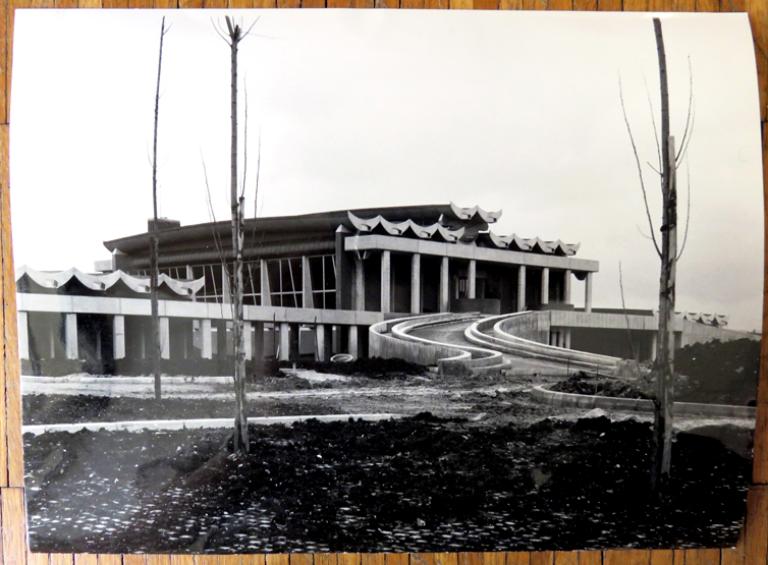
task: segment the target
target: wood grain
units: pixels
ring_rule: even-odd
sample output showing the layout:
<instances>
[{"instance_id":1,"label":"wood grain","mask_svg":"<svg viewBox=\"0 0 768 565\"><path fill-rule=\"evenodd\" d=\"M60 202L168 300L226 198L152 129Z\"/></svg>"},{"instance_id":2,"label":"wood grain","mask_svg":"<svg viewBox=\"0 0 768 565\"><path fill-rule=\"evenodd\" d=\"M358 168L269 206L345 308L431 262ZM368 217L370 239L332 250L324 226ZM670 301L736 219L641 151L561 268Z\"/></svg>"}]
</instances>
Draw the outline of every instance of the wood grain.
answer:
<instances>
[{"instance_id":1,"label":"wood grain","mask_svg":"<svg viewBox=\"0 0 768 565\"><path fill-rule=\"evenodd\" d=\"M554 560L554 565L580 565L579 560L579 556L578 552L574 551L570 552L561 552L559 551L555 553Z\"/></svg>"},{"instance_id":2,"label":"wood grain","mask_svg":"<svg viewBox=\"0 0 768 565\"><path fill-rule=\"evenodd\" d=\"M579 551L579 565L602 565L603 559L602 552L598 551Z\"/></svg>"},{"instance_id":3,"label":"wood grain","mask_svg":"<svg viewBox=\"0 0 768 565\"><path fill-rule=\"evenodd\" d=\"M2 519L0 537L2 544L2 565L23 565L27 556L26 533L26 521L24 517L24 488L5 487L0 490L0 518Z\"/></svg>"},{"instance_id":4,"label":"wood grain","mask_svg":"<svg viewBox=\"0 0 768 565\"><path fill-rule=\"evenodd\" d=\"M604 552L604 565L650 565L650 551L648 550L626 549L628 550L612 550Z\"/></svg>"}]
</instances>

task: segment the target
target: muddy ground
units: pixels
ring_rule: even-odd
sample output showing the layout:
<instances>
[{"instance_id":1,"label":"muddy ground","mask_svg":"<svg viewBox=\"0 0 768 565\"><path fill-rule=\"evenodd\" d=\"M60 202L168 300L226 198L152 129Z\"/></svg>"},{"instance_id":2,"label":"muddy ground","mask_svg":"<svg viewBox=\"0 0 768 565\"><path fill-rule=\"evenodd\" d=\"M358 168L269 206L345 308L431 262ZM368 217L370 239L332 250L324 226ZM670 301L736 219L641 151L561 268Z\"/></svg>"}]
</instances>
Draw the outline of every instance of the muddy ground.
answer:
<instances>
[{"instance_id":1,"label":"muddy ground","mask_svg":"<svg viewBox=\"0 0 768 565\"><path fill-rule=\"evenodd\" d=\"M251 455L230 455L227 431L55 433L25 437L31 544L35 551L98 552L144 551L205 552L510 550L626 546L723 546L735 543L743 517L750 462L711 439L680 433L675 444L672 485L667 496L657 501L647 488L652 433L648 424L629 420L611 423L606 417L574 421L546 419L532 425L485 426L462 420L441 420L426 415L383 422L302 423L290 426L251 427Z\"/></svg>"}]
</instances>

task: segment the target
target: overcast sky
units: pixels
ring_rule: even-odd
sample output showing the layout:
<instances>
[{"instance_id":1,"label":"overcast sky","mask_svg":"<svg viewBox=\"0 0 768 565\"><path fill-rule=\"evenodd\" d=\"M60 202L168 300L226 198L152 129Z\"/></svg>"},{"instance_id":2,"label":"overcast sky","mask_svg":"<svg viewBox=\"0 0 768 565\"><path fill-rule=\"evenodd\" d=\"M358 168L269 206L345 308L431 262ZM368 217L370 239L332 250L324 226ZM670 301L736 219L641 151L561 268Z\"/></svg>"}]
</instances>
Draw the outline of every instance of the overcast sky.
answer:
<instances>
[{"instance_id":1,"label":"overcast sky","mask_svg":"<svg viewBox=\"0 0 768 565\"><path fill-rule=\"evenodd\" d=\"M595 306L619 306L618 264L622 262L627 307L656 308L659 264L650 241L635 166L619 104L619 76L643 161L656 161L645 83L658 113L658 72L651 14L317 10L234 12L247 25L257 22L241 49L240 62L249 102L249 159L248 214L252 216L257 144L262 137L259 215L268 216L360 207L457 202L505 212L493 231L582 243L578 256L601 261L594 285ZM18 10L14 42L11 143L12 214L16 264L40 269L93 268L93 261L109 257L101 241L144 231L151 208L150 150L160 19L164 13L173 29L166 35L159 139L160 213L185 224L209 221L201 162L207 165L217 220L228 216L229 94L229 50L211 24L223 21L224 11L90 11ZM759 329L761 317L763 216L757 94L753 50L746 16L739 14L675 14L662 16L670 77L673 134L682 135L688 100L688 58L693 70L696 123L688 156L692 195L689 242L679 265L678 309L730 314L732 328ZM658 176L644 165L654 221L660 216ZM686 167L680 168L681 225L685 217ZM577 304L582 303L582 284L573 286Z\"/></svg>"}]
</instances>

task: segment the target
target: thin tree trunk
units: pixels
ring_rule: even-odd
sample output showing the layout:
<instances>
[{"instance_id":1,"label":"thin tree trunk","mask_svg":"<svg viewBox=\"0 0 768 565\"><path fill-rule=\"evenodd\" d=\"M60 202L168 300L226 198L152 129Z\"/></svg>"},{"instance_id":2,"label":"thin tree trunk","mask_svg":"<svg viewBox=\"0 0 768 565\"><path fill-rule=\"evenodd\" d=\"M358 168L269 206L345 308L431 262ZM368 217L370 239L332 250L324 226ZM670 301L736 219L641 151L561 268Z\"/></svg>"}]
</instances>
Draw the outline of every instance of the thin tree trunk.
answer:
<instances>
[{"instance_id":1,"label":"thin tree trunk","mask_svg":"<svg viewBox=\"0 0 768 565\"><path fill-rule=\"evenodd\" d=\"M158 297L159 275L159 240L157 230L158 217L157 194L157 154L159 110L159 97L162 62L163 46L165 31L165 17L162 17L155 98L153 140L152 176L153 220L150 237L150 290L151 312L151 340L150 355L154 380L154 395L157 400L161 400L161 376L160 372L161 344Z\"/></svg>"},{"instance_id":2,"label":"thin tree trunk","mask_svg":"<svg viewBox=\"0 0 768 565\"><path fill-rule=\"evenodd\" d=\"M237 67L238 45L242 37L241 27L235 25L228 16L226 20L230 38L231 60L231 172L230 182L232 221L232 240L234 260L233 269L233 287L232 291L233 311L234 370L234 383L236 402L234 445L236 451L249 452L249 445L247 419L245 412L245 345L244 341L242 256L243 248L242 212L243 202L238 196L237 165L238 132L237 125Z\"/></svg>"},{"instance_id":3,"label":"thin tree trunk","mask_svg":"<svg viewBox=\"0 0 768 565\"><path fill-rule=\"evenodd\" d=\"M661 229L662 244L659 295L659 323L655 369L657 380L657 397L654 402L654 464L652 480L655 489L662 490L668 482L671 465L671 438L673 423L672 407L673 403L672 389L674 368L675 265L677 253L677 209L675 179L676 162L675 158L674 139L670 134L669 115L669 98L666 59L661 22L657 17L653 19L659 65L661 93L661 119L662 169L661 184L663 203L663 213Z\"/></svg>"}]
</instances>

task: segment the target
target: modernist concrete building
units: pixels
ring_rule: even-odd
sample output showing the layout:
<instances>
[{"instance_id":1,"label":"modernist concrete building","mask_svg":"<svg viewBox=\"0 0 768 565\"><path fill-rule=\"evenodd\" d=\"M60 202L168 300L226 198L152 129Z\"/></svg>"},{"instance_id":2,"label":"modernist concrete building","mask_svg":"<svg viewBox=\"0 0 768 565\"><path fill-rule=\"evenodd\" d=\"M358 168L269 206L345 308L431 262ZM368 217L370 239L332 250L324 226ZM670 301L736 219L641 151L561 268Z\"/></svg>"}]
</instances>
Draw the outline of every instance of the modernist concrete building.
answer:
<instances>
[{"instance_id":1,"label":"modernist concrete building","mask_svg":"<svg viewBox=\"0 0 768 565\"><path fill-rule=\"evenodd\" d=\"M367 355L369 326L386 319L441 312L480 312L488 315L541 310L573 311L572 296L575 281L582 281L585 305L578 325L551 326L545 339L552 345L619 355L625 336L609 312L592 312L592 278L599 268L598 261L577 257L578 244L497 234L492 230L501 213L449 204L335 211L308 215L250 219L245 222L244 275L247 358L275 357L286 360L309 354L321 360L336 352ZM110 372L141 372L146 366L149 313L148 290L149 232L104 242L113 260L98 265L101 273L86 274L73 270L61 273L45 273L22 268L18 275L18 299L21 355L35 372L55 371L56 362L83 363L87 370ZM162 354L171 372L227 372L231 346L228 327L231 280L225 265L232 262L230 222L183 226L165 219L158 226L162 282L160 303ZM653 312L633 313L648 320L638 330L646 344L643 358L652 355ZM719 317L701 324L710 328L723 326L725 320Z\"/></svg>"}]
</instances>

